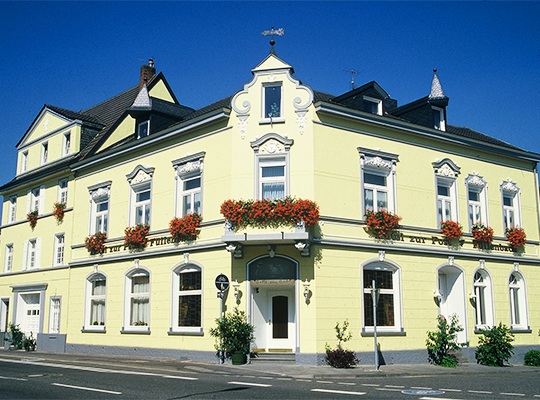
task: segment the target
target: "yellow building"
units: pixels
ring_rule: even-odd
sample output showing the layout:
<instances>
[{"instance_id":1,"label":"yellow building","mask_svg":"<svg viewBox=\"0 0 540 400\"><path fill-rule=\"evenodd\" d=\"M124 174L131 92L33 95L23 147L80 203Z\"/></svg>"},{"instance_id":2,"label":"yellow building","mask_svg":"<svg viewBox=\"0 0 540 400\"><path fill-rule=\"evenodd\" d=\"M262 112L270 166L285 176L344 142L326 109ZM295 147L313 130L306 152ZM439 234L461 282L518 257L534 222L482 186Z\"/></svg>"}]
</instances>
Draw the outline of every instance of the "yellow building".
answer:
<instances>
[{"instance_id":1,"label":"yellow building","mask_svg":"<svg viewBox=\"0 0 540 400\"><path fill-rule=\"evenodd\" d=\"M538 182L536 166L540 156L478 132L447 123L447 100L435 71L428 96L401 107L374 81L339 96L314 91L295 77L293 68L271 52L252 72L252 79L233 95L196 111L179 103L162 73L156 75L153 61L142 67L140 84L87 110L76 112L45 105L18 145L18 164L15 178L0 188L4 197L1 246L3 266L0 276L1 328L6 331L9 323L18 324L24 332L38 335L38 350L216 360L215 340L208 334L221 310L214 279L224 273L232 284L223 299L226 311L239 306L256 328L253 350L261 355L279 350L294 355L297 363L322 364L326 344L335 345L335 323L348 320L353 337L347 346L356 351L362 363L373 363L375 321L382 363L427 363L426 332L435 329L437 315L457 315L464 329L459 339L470 344L462 353L473 362L480 330L504 322L516 334L514 362L522 362L524 352L539 345L540 312L530 305L540 302ZM365 215L382 211L401 216L399 228L379 236ZM190 220L194 212L203 216L198 232L169 230L171 221L180 224ZM441 232L441 221L455 221L464 228L460 239L447 239ZM513 246L505 236L506 228L524 228L528 242ZM481 223L494 231L493 241L486 244L473 235L473 226ZM373 280L380 293L375 320L371 293ZM33 210L37 217L35 228L29 227ZM99 247L100 232L107 234L103 246ZM57 215L65 204L63 220ZM254 211L242 213L249 205Z\"/></svg>"}]
</instances>

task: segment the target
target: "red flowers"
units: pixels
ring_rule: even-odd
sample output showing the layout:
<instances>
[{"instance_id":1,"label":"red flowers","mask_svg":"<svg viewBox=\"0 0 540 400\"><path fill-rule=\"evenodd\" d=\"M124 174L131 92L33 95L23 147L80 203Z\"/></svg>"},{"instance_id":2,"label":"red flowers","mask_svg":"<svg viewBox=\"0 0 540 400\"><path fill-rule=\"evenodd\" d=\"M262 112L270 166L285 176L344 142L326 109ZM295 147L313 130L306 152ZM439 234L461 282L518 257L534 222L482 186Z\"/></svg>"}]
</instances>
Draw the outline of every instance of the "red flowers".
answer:
<instances>
[{"instance_id":1,"label":"red flowers","mask_svg":"<svg viewBox=\"0 0 540 400\"><path fill-rule=\"evenodd\" d=\"M261 228L267 227L274 228L285 226L296 226L299 222L303 221L307 227L315 225L319 219L319 210L318 206L314 201L308 200L297 199L290 197L273 200L266 199L260 200L226 200L221 206L221 213L233 226L235 230L241 229L249 226Z\"/></svg>"},{"instance_id":2,"label":"red flowers","mask_svg":"<svg viewBox=\"0 0 540 400\"><path fill-rule=\"evenodd\" d=\"M526 243L526 235L523 229L518 227L514 227L510 228L507 228L505 233L506 233L507 240L511 243L512 249L515 251Z\"/></svg>"},{"instance_id":3,"label":"red flowers","mask_svg":"<svg viewBox=\"0 0 540 400\"><path fill-rule=\"evenodd\" d=\"M170 221L169 226L169 231L171 234L174 242L180 242L185 241L192 240L196 238L200 232L199 230L202 220L201 214L196 213L188 214L181 218L175 218Z\"/></svg>"},{"instance_id":4,"label":"red flowers","mask_svg":"<svg viewBox=\"0 0 540 400\"><path fill-rule=\"evenodd\" d=\"M106 233L102 232L98 232L95 234L85 238L85 246L91 255L102 254L106 251L105 243L107 237Z\"/></svg>"},{"instance_id":5,"label":"red flowers","mask_svg":"<svg viewBox=\"0 0 540 400\"><path fill-rule=\"evenodd\" d=\"M62 202L55 202L53 206L53 215L60 224L63 220L64 216L64 211L66 207L66 203Z\"/></svg>"},{"instance_id":6,"label":"red flowers","mask_svg":"<svg viewBox=\"0 0 540 400\"><path fill-rule=\"evenodd\" d=\"M133 227L126 227L124 233L125 233L124 240L124 246L128 248L133 251L138 251L142 250L147 246L148 240L147 238L149 233L149 225L145 224L138 224Z\"/></svg>"},{"instance_id":7,"label":"red flowers","mask_svg":"<svg viewBox=\"0 0 540 400\"><path fill-rule=\"evenodd\" d=\"M38 210L34 210L27 214L27 220L29 223L31 228L34 229L37 224L38 214Z\"/></svg>"},{"instance_id":8,"label":"red flowers","mask_svg":"<svg viewBox=\"0 0 540 400\"><path fill-rule=\"evenodd\" d=\"M387 239L390 233L398 228L401 217L394 214L385 210L374 211L372 210L367 210L365 214L365 220L366 224L372 235L379 239Z\"/></svg>"},{"instance_id":9,"label":"red flowers","mask_svg":"<svg viewBox=\"0 0 540 400\"><path fill-rule=\"evenodd\" d=\"M445 221L441 221L441 234L444 235L447 240L454 239L458 239L462 236L463 232L463 230L462 225L457 222L449 220Z\"/></svg>"},{"instance_id":10,"label":"red flowers","mask_svg":"<svg viewBox=\"0 0 540 400\"><path fill-rule=\"evenodd\" d=\"M483 224L481 222L477 222L479 223L473 224L472 230L473 238L478 241L486 244L490 244L493 240L494 232L492 228L491 227L487 227Z\"/></svg>"}]
</instances>

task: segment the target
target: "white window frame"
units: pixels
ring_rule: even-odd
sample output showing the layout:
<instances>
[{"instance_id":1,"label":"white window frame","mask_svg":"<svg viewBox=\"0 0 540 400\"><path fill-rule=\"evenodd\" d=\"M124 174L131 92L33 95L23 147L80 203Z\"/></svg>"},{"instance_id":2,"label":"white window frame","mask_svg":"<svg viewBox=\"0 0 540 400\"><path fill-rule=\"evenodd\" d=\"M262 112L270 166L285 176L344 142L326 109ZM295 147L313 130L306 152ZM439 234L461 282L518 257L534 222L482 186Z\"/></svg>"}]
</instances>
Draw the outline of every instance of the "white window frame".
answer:
<instances>
[{"instance_id":1,"label":"white window frame","mask_svg":"<svg viewBox=\"0 0 540 400\"><path fill-rule=\"evenodd\" d=\"M33 188L28 191L27 198L27 213L34 211L38 211L38 214L42 214L44 210L45 186L41 185L40 187Z\"/></svg>"},{"instance_id":2,"label":"white window frame","mask_svg":"<svg viewBox=\"0 0 540 400\"><path fill-rule=\"evenodd\" d=\"M61 303L61 296L50 296L49 319L49 334L56 334L60 333Z\"/></svg>"},{"instance_id":3,"label":"white window frame","mask_svg":"<svg viewBox=\"0 0 540 400\"><path fill-rule=\"evenodd\" d=\"M63 203L67 204L68 194L68 178L63 178L65 179L60 179L58 182L58 196L57 200L59 203Z\"/></svg>"},{"instance_id":4,"label":"white window frame","mask_svg":"<svg viewBox=\"0 0 540 400\"><path fill-rule=\"evenodd\" d=\"M139 123L137 127L137 139L140 139L150 135L150 120L146 120L146 121ZM143 129L146 124L146 133L145 135L141 135L141 129Z\"/></svg>"},{"instance_id":5,"label":"white window frame","mask_svg":"<svg viewBox=\"0 0 540 400\"><path fill-rule=\"evenodd\" d=\"M377 206L377 193L382 192L386 193L386 199L387 205L386 210L393 213L397 213L396 186L396 164L398 160L398 155L359 147L358 150L360 157L360 181L362 208L362 216L367 210L366 193L367 189L373 192L373 201ZM365 182L365 173L385 177L387 185L383 186ZM384 209L378 207L374 207L375 211Z\"/></svg>"},{"instance_id":6,"label":"white window frame","mask_svg":"<svg viewBox=\"0 0 540 400\"><path fill-rule=\"evenodd\" d=\"M70 148L71 146L71 132L65 132L63 136L62 151L62 155L65 156L69 155L71 150Z\"/></svg>"},{"instance_id":7,"label":"white window frame","mask_svg":"<svg viewBox=\"0 0 540 400\"><path fill-rule=\"evenodd\" d=\"M134 226L139 223L151 225L152 207L152 196L153 192L152 187L154 168L139 165L134 168L132 172L126 176L130 185L129 209L128 226ZM149 191L149 199L143 200L138 200L138 196L140 193ZM137 221L137 211L139 207L142 207L142 221Z\"/></svg>"},{"instance_id":8,"label":"white window frame","mask_svg":"<svg viewBox=\"0 0 540 400\"><path fill-rule=\"evenodd\" d=\"M6 244L5 249L4 268L4 272L11 272L13 269L13 243L9 243L11 244Z\"/></svg>"},{"instance_id":9,"label":"white window frame","mask_svg":"<svg viewBox=\"0 0 540 400\"><path fill-rule=\"evenodd\" d=\"M10 297L0 298L0 332L6 332L8 331L10 320L9 322L10 312Z\"/></svg>"},{"instance_id":10,"label":"white window frame","mask_svg":"<svg viewBox=\"0 0 540 400\"><path fill-rule=\"evenodd\" d=\"M475 313L475 330L488 329L494 326L495 322L494 311L493 288L491 275L485 268L481 267L473 273L473 294Z\"/></svg>"},{"instance_id":11,"label":"white window frame","mask_svg":"<svg viewBox=\"0 0 540 400\"><path fill-rule=\"evenodd\" d=\"M522 227L521 202L521 192L518 186L511 179L507 179L509 180L503 182L500 187L501 193L502 216L503 222L503 232L510 227ZM505 197L511 199L512 203L512 206L505 205ZM509 218L509 213L513 213L513 224L510 223Z\"/></svg>"},{"instance_id":12,"label":"white window frame","mask_svg":"<svg viewBox=\"0 0 540 400\"><path fill-rule=\"evenodd\" d=\"M54 240L54 249L53 262L53 266L59 266L64 265L65 255L65 234L63 233L59 233L55 235Z\"/></svg>"},{"instance_id":13,"label":"white window frame","mask_svg":"<svg viewBox=\"0 0 540 400\"><path fill-rule=\"evenodd\" d=\"M49 149L48 142L43 142L41 145L41 151L40 164L43 165L47 163L48 161L48 157Z\"/></svg>"},{"instance_id":14,"label":"white window frame","mask_svg":"<svg viewBox=\"0 0 540 400\"><path fill-rule=\"evenodd\" d=\"M510 274L508 280L509 301L510 311L510 320L511 330L518 331L529 330L527 296L526 283L523 274L518 270L514 269Z\"/></svg>"},{"instance_id":15,"label":"white window frame","mask_svg":"<svg viewBox=\"0 0 540 400\"><path fill-rule=\"evenodd\" d=\"M34 238L28 240L24 242L23 257L23 270L34 270L40 268L40 258L41 238Z\"/></svg>"},{"instance_id":16,"label":"white window frame","mask_svg":"<svg viewBox=\"0 0 540 400\"><path fill-rule=\"evenodd\" d=\"M150 331L151 312L151 275L149 270L140 266L136 266L126 273L124 281L124 302L123 325L122 332L147 333ZM147 325L132 325L132 300L137 300L135 299L147 300L146 311L147 315L146 320ZM148 276L148 292L133 292L133 278Z\"/></svg>"},{"instance_id":17,"label":"white window frame","mask_svg":"<svg viewBox=\"0 0 540 400\"><path fill-rule=\"evenodd\" d=\"M16 221L17 203L17 196L15 195L9 197L9 202L8 219L8 223L12 223Z\"/></svg>"},{"instance_id":18,"label":"white window frame","mask_svg":"<svg viewBox=\"0 0 540 400\"><path fill-rule=\"evenodd\" d=\"M377 109L376 113L371 112L369 111L365 111L365 107L363 107L363 111L373 114L378 115L382 115L382 100L367 96L363 96L363 100L364 102L368 102L372 104L375 104Z\"/></svg>"},{"instance_id":19,"label":"white window frame","mask_svg":"<svg viewBox=\"0 0 540 400\"><path fill-rule=\"evenodd\" d=\"M438 130L445 131L446 126L445 125L444 109L439 107L432 106L432 118L433 128ZM435 121L435 112L439 112L439 116L438 127L436 122Z\"/></svg>"},{"instance_id":20,"label":"white window frame","mask_svg":"<svg viewBox=\"0 0 540 400\"><path fill-rule=\"evenodd\" d=\"M89 331L104 332L106 328L107 317L106 319L107 305L108 277L101 270L90 274L85 280L85 307L83 331ZM100 321L98 324L94 325L92 308L94 302L99 302L103 304L103 321ZM99 281L100 282L105 282L104 286L103 293L94 294L94 283Z\"/></svg>"},{"instance_id":21,"label":"white window frame","mask_svg":"<svg viewBox=\"0 0 540 400\"><path fill-rule=\"evenodd\" d=\"M289 195L288 188L288 184L287 162L285 156L281 157L259 157L258 160L258 199L268 199L273 200L285 198ZM263 195L264 191L263 187L267 184L283 184L283 196L278 196L264 197ZM263 177L264 168L268 168L271 167L283 167L283 175L267 177Z\"/></svg>"},{"instance_id":22,"label":"white window frame","mask_svg":"<svg viewBox=\"0 0 540 400\"><path fill-rule=\"evenodd\" d=\"M203 209L203 178L204 160L205 152L201 152L196 154L172 161L172 164L175 171L175 191L174 214L177 217L181 217L187 214L187 213L184 207L184 196L190 196L191 198L192 204L194 204L196 195L199 194L199 207L196 211L202 215ZM190 180L200 178L200 187L184 191L184 183Z\"/></svg>"},{"instance_id":23,"label":"white window frame","mask_svg":"<svg viewBox=\"0 0 540 400\"><path fill-rule=\"evenodd\" d=\"M186 265L183 263L172 269L171 312L171 327L170 331L174 333L199 334L203 334L203 313L204 307L203 288L204 279L202 267L193 263ZM200 326L179 326L179 299L184 296L199 296L200 300L201 315L200 316ZM199 272L201 289L185 290L180 290L180 277L182 273Z\"/></svg>"},{"instance_id":24,"label":"white window frame","mask_svg":"<svg viewBox=\"0 0 540 400\"><path fill-rule=\"evenodd\" d=\"M28 169L28 150L21 152L21 165L20 172L23 173L27 171Z\"/></svg>"},{"instance_id":25,"label":"white window frame","mask_svg":"<svg viewBox=\"0 0 540 400\"><path fill-rule=\"evenodd\" d=\"M364 295L368 295L372 296L372 282L364 282L364 270L371 270L382 271L392 273L392 289L380 289L378 293L393 296L394 314L394 326L377 326L377 332L386 333L399 333L403 332L403 320L402 301L401 268L396 264L387 260L382 262L378 260L369 260L363 264L361 269L362 293L362 319L363 333L374 333L374 325L366 325L365 305ZM378 308L381 306L381 301L379 296Z\"/></svg>"},{"instance_id":26,"label":"white window frame","mask_svg":"<svg viewBox=\"0 0 540 400\"><path fill-rule=\"evenodd\" d=\"M102 183L88 187L90 198L90 209L89 234L92 235L98 232L98 225L105 226L105 229L99 231L107 234L110 224L110 207L111 181L107 181ZM103 211L98 211L98 206L107 202L107 209ZM98 219L100 220L100 224L97 223Z\"/></svg>"},{"instance_id":27,"label":"white window frame","mask_svg":"<svg viewBox=\"0 0 540 400\"><path fill-rule=\"evenodd\" d=\"M468 176L465 181L467 192L467 210L469 225L469 230L472 231L472 225L481 222L485 225L489 225L487 205L487 182L476 173ZM471 199L470 195L471 191L476 193L478 197L478 200ZM479 208L480 210L480 217L476 219L477 212L474 212ZM471 213L471 208L473 212Z\"/></svg>"},{"instance_id":28,"label":"white window frame","mask_svg":"<svg viewBox=\"0 0 540 400\"><path fill-rule=\"evenodd\" d=\"M262 122L271 123L282 122L286 119L284 118L283 101L283 82L273 82L271 83L266 83L262 85L262 108L261 112L262 118ZM266 112L267 104L266 88L271 87L280 87L280 93L279 116L274 116L270 117Z\"/></svg>"},{"instance_id":29,"label":"white window frame","mask_svg":"<svg viewBox=\"0 0 540 400\"><path fill-rule=\"evenodd\" d=\"M459 223L458 190L456 181L461 169L454 162L447 158L445 158L432 163L435 175L435 207L437 218L437 227L440 227L441 221L451 220ZM439 185L448 188L448 195L439 195ZM446 215L444 204L450 204L450 216ZM439 202L441 205L441 211L439 214Z\"/></svg>"}]
</instances>

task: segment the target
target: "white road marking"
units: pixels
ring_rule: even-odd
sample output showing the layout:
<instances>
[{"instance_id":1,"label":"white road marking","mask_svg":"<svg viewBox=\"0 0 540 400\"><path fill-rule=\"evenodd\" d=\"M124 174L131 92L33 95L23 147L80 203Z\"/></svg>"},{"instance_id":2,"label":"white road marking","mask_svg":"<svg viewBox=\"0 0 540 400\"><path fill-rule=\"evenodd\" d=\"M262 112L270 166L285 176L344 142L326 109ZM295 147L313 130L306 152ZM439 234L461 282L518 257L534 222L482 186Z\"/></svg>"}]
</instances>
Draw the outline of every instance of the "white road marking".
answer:
<instances>
[{"instance_id":1,"label":"white road marking","mask_svg":"<svg viewBox=\"0 0 540 400\"><path fill-rule=\"evenodd\" d=\"M312 382L312 380L310 379L296 379L296 381L303 382Z\"/></svg>"},{"instance_id":2,"label":"white road marking","mask_svg":"<svg viewBox=\"0 0 540 400\"><path fill-rule=\"evenodd\" d=\"M277 378L277 380L289 381L293 379L291 378Z\"/></svg>"},{"instance_id":3,"label":"white road marking","mask_svg":"<svg viewBox=\"0 0 540 400\"><path fill-rule=\"evenodd\" d=\"M441 399L448 400L464 400L462 399L456 399L448 398L432 397L423 397L418 400L443 400Z\"/></svg>"},{"instance_id":4,"label":"white road marking","mask_svg":"<svg viewBox=\"0 0 540 400\"><path fill-rule=\"evenodd\" d=\"M330 381L315 381L318 383L331 384L334 382Z\"/></svg>"},{"instance_id":5,"label":"white road marking","mask_svg":"<svg viewBox=\"0 0 540 400\"><path fill-rule=\"evenodd\" d=\"M43 377L43 374L35 374L33 375L28 375L28 377Z\"/></svg>"},{"instance_id":6,"label":"white road marking","mask_svg":"<svg viewBox=\"0 0 540 400\"><path fill-rule=\"evenodd\" d=\"M346 385L355 386L356 384L357 383L345 382L338 382L338 384L342 385Z\"/></svg>"},{"instance_id":7,"label":"white road marking","mask_svg":"<svg viewBox=\"0 0 540 400\"><path fill-rule=\"evenodd\" d=\"M0 376L0 379L10 380L27 381L28 381L28 379L22 378L8 377Z\"/></svg>"},{"instance_id":8,"label":"white road marking","mask_svg":"<svg viewBox=\"0 0 540 400\"><path fill-rule=\"evenodd\" d=\"M437 390L444 391L459 392L463 391L462 390L458 389L452 389L440 388Z\"/></svg>"},{"instance_id":9,"label":"white road marking","mask_svg":"<svg viewBox=\"0 0 540 400\"><path fill-rule=\"evenodd\" d=\"M405 388L405 386L397 385L385 385L385 387L392 388Z\"/></svg>"},{"instance_id":10,"label":"white road marking","mask_svg":"<svg viewBox=\"0 0 540 400\"><path fill-rule=\"evenodd\" d=\"M467 391L471 393L486 394L491 394L494 392L486 391L481 391L469 390Z\"/></svg>"},{"instance_id":11,"label":"white road marking","mask_svg":"<svg viewBox=\"0 0 540 400\"><path fill-rule=\"evenodd\" d=\"M362 384L363 386L378 387L381 385L379 384Z\"/></svg>"},{"instance_id":12,"label":"white road marking","mask_svg":"<svg viewBox=\"0 0 540 400\"><path fill-rule=\"evenodd\" d=\"M396 391L400 392L403 390L399 389L385 388L376 388L376 390L385 391Z\"/></svg>"},{"instance_id":13,"label":"white road marking","mask_svg":"<svg viewBox=\"0 0 540 400\"><path fill-rule=\"evenodd\" d=\"M432 390L432 388L426 387L411 387L411 389L427 390Z\"/></svg>"},{"instance_id":14,"label":"white road marking","mask_svg":"<svg viewBox=\"0 0 540 400\"><path fill-rule=\"evenodd\" d=\"M52 383L52 385L69 388L82 390L98 392L113 394L120 395L122 394L122 392L118 392L106 390L92 388L77 386L63 384L57 383Z\"/></svg>"},{"instance_id":15,"label":"white road marking","mask_svg":"<svg viewBox=\"0 0 540 400\"><path fill-rule=\"evenodd\" d=\"M500 393L501 395L514 396L525 396L525 394L517 393Z\"/></svg>"},{"instance_id":16,"label":"white road marking","mask_svg":"<svg viewBox=\"0 0 540 400\"><path fill-rule=\"evenodd\" d=\"M242 382L232 381L227 383L230 383L228 384L244 385L248 386L265 387L270 387L273 385L267 384L262 384L254 383Z\"/></svg>"},{"instance_id":17,"label":"white road marking","mask_svg":"<svg viewBox=\"0 0 540 400\"><path fill-rule=\"evenodd\" d=\"M319 392L336 394L353 395L364 395L367 393L363 392L359 392L341 391L336 390L316 389L311 389L312 392Z\"/></svg>"},{"instance_id":18,"label":"white road marking","mask_svg":"<svg viewBox=\"0 0 540 400\"><path fill-rule=\"evenodd\" d=\"M163 378L172 379L190 380L198 380L198 378L192 377L175 376L171 375L162 375Z\"/></svg>"}]
</instances>

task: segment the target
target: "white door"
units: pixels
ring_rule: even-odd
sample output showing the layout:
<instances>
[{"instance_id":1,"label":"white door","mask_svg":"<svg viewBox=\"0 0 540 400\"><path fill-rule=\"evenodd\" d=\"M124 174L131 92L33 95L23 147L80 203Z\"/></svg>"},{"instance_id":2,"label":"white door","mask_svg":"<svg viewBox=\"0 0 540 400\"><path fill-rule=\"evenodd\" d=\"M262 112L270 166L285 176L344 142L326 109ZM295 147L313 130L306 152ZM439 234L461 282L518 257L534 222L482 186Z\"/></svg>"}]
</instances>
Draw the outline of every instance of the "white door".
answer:
<instances>
[{"instance_id":1,"label":"white door","mask_svg":"<svg viewBox=\"0 0 540 400\"><path fill-rule=\"evenodd\" d=\"M464 278L464 273L458 268L447 266L439 270L439 291L441 295L440 308L439 312L448 319L451 315L456 314L458 318L458 323L465 329L458 333L458 343L464 343L468 341L466 309L466 298Z\"/></svg>"},{"instance_id":2,"label":"white door","mask_svg":"<svg viewBox=\"0 0 540 400\"><path fill-rule=\"evenodd\" d=\"M28 336L33 332L34 339L39 332L40 320L40 301L39 303L40 295L38 294L25 294L27 295L22 295L25 305L26 310L24 318L24 322L21 327L21 330Z\"/></svg>"},{"instance_id":3,"label":"white door","mask_svg":"<svg viewBox=\"0 0 540 400\"><path fill-rule=\"evenodd\" d=\"M268 315L267 348L271 351L272 349L289 350L293 350L295 346L295 340L294 289L284 291L268 291Z\"/></svg>"}]
</instances>

